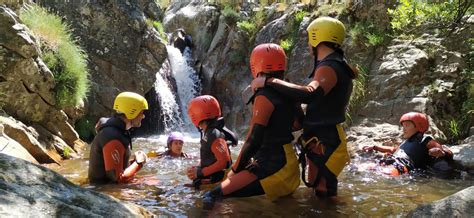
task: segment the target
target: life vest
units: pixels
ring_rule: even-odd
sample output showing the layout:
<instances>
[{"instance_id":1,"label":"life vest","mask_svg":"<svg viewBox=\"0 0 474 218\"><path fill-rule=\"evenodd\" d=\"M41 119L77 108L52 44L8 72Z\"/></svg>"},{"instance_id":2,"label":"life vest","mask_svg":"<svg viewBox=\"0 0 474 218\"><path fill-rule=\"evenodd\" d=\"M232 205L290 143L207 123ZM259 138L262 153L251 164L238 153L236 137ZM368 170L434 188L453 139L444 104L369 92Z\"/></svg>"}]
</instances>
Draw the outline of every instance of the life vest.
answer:
<instances>
[{"instance_id":1,"label":"life vest","mask_svg":"<svg viewBox=\"0 0 474 218\"><path fill-rule=\"evenodd\" d=\"M131 140L130 133L125 128L125 123L121 119L114 117L109 118L101 118L98 123L97 130L98 133L91 144L89 163L88 177L90 182L97 183L106 183L111 182L106 175L104 159L103 148L106 144L112 140L119 140L124 147L125 151L123 157L118 158L122 158L123 164L123 169L126 169L129 165L129 159L131 155Z\"/></svg>"},{"instance_id":2,"label":"life vest","mask_svg":"<svg viewBox=\"0 0 474 218\"><path fill-rule=\"evenodd\" d=\"M394 158L399 159L407 159L413 164L414 168L425 168L429 160L429 157L427 145L429 141L433 140L433 138L429 136L425 136L421 133L417 133L402 143L397 151L393 155Z\"/></svg>"},{"instance_id":3,"label":"life vest","mask_svg":"<svg viewBox=\"0 0 474 218\"><path fill-rule=\"evenodd\" d=\"M335 71L337 78L337 82L330 92L326 94L320 102L310 102L307 107L305 119L303 125L305 132L311 131L311 127L324 126L334 126L345 121L345 113L352 91L353 84L351 80L355 78L355 75L344 59L342 55L337 52L334 52L318 63L316 69L323 66L329 66Z\"/></svg>"},{"instance_id":4,"label":"life vest","mask_svg":"<svg viewBox=\"0 0 474 218\"><path fill-rule=\"evenodd\" d=\"M211 147L213 143L216 139L221 138L225 139L225 134L216 128L212 126L208 126L208 127L205 132L202 133L201 142L200 140L201 145L200 150L201 164L201 168L203 168L211 165L217 161L212 151L211 152ZM230 167L232 161L228 161L226 168Z\"/></svg>"}]
</instances>

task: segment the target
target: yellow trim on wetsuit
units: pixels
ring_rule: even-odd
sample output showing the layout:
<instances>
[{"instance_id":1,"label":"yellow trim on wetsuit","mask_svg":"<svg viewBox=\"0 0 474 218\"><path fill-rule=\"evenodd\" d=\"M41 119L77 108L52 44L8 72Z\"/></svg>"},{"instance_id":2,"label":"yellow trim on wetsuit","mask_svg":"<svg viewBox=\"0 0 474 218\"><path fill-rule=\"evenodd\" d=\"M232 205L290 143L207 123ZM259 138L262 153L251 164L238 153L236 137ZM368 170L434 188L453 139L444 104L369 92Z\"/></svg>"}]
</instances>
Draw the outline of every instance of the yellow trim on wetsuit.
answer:
<instances>
[{"instance_id":1,"label":"yellow trim on wetsuit","mask_svg":"<svg viewBox=\"0 0 474 218\"><path fill-rule=\"evenodd\" d=\"M346 135L341 125L337 123L336 127L338 132L339 138L341 142L338 146L336 150L331 154L329 158L325 164L328 169L335 175L338 176L346 165L350 162L350 157L348 153L347 148Z\"/></svg>"},{"instance_id":2,"label":"yellow trim on wetsuit","mask_svg":"<svg viewBox=\"0 0 474 218\"><path fill-rule=\"evenodd\" d=\"M286 163L281 169L274 174L260 180L260 183L266 195L270 200L274 200L282 196L288 195L295 191L300 184L300 173L298 163L295 152L291 143L283 146L285 151Z\"/></svg>"}]
</instances>

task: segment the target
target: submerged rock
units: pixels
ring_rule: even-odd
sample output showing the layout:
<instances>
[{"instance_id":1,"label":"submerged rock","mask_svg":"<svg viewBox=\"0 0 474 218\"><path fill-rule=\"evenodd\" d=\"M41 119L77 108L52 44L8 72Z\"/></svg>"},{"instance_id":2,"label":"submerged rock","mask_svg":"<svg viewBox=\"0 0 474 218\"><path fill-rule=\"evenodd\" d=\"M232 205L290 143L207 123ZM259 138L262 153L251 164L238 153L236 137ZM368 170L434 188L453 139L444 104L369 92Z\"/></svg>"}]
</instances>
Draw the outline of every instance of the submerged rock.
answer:
<instances>
[{"instance_id":1,"label":"submerged rock","mask_svg":"<svg viewBox=\"0 0 474 218\"><path fill-rule=\"evenodd\" d=\"M420 206L408 214L408 217L472 217L472 214L474 214L474 186L471 186L452 195L442 199L434 202L430 204L427 204Z\"/></svg>"},{"instance_id":2,"label":"submerged rock","mask_svg":"<svg viewBox=\"0 0 474 218\"><path fill-rule=\"evenodd\" d=\"M112 197L93 191L85 189L73 184L60 175L44 167L32 164L26 161L13 157L4 154L0 154L0 196L0 216L29 217L47 216L86 217L96 217L100 216L113 217L150 217L153 215L142 208L132 204L127 203L123 203Z\"/></svg>"}]
</instances>

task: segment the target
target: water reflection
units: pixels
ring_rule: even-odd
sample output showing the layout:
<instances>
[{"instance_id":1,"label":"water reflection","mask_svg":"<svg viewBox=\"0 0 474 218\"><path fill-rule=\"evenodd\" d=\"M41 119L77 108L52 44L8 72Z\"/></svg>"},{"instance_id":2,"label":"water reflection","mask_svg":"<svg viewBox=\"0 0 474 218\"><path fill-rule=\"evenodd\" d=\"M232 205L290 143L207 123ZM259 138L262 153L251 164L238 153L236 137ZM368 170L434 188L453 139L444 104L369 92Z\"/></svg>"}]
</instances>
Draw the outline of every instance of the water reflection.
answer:
<instances>
[{"instance_id":1,"label":"water reflection","mask_svg":"<svg viewBox=\"0 0 474 218\"><path fill-rule=\"evenodd\" d=\"M214 210L210 211L201 210L202 203L200 197L204 191L197 191L184 185L191 182L185 175L186 167L199 164L199 138L187 136L183 151L190 155L190 159L180 158L176 159L166 158L151 158L144 168L137 174L135 183L120 185L93 186L83 183L87 177L88 159L81 159L66 161L60 168L52 167L71 181L86 188L96 190L113 196L121 200L133 202L144 207L157 215L166 215L179 217L186 216L203 216L214 215L223 216L227 215L238 216L292 216L310 217L317 216L403 216L420 204L434 201L454 193L464 188L474 185L474 180L471 176L464 173L460 179L448 180L411 175L404 175L397 178L382 175L376 171L362 169L370 160L365 157L355 157L349 166L345 168L339 179L339 195L344 203L337 205L315 198L311 190L301 185L293 195L271 202L262 197L240 198L226 199L216 204ZM148 152L153 150L158 151L165 151L165 136L153 138L140 138L133 141L134 148ZM235 161L240 146L231 149L232 155Z\"/></svg>"}]
</instances>

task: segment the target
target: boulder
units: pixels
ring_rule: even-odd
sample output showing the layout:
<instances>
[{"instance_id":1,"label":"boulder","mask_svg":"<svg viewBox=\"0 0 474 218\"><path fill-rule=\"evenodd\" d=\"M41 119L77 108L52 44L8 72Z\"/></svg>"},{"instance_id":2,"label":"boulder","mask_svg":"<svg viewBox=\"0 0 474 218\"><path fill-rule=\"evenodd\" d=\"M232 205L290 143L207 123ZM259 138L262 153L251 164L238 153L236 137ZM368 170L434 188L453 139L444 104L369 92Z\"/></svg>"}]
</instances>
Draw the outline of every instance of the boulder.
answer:
<instances>
[{"instance_id":1,"label":"boulder","mask_svg":"<svg viewBox=\"0 0 474 218\"><path fill-rule=\"evenodd\" d=\"M468 217L472 217L472 214L474 214L474 186L470 187L462 190L454 194L437 201L435 201L429 204L425 204L418 207L409 213L407 217Z\"/></svg>"},{"instance_id":2,"label":"boulder","mask_svg":"<svg viewBox=\"0 0 474 218\"><path fill-rule=\"evenodd\" d=\"M69 217L150 217L153 215L141 207L128 203L123 203L112 197L93 191L85 189L73 184L57 173L44 167L13 157L4 154L0 154L0 196L0 215L10 217L37 217L46 216Z\"/></svg>"},{"instance_id":3,"label":"boulder","mask_svg":"<svg viewBox=\"0 0 474 218\"><path fill-rule=\"evenodd\" d=\"M3 124L0 124L0 153L8 155L28 161L32 163L38 164L38 163L34 157L20 144L16 141L7 136L4 132L4 128Z\"/></svg>"},{"instance_id":4,"label":"boulder","mask_svg":"<svg viewBox=\"0 0 474 218\"><path fill-rule=\"evenodd\" d=\"M155 81L155 76L167 56L165 45L157 32L147 22L147 18L151 21L156 20L161 16L161 10L155 1L93 1L85 5L80 1L71 1L60 3L54 0L45 0L38 3L59 14L72 28L73 35L77 38L78 42L88 55L91 86L88 98L85 102L85 113L92 117L97 118L110 115L112 111L113 101L116 95L123 91L133 91L143 95L151 89Z\"/></svg>"}]
</instances>

